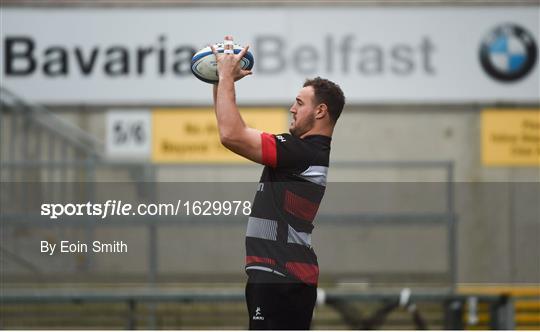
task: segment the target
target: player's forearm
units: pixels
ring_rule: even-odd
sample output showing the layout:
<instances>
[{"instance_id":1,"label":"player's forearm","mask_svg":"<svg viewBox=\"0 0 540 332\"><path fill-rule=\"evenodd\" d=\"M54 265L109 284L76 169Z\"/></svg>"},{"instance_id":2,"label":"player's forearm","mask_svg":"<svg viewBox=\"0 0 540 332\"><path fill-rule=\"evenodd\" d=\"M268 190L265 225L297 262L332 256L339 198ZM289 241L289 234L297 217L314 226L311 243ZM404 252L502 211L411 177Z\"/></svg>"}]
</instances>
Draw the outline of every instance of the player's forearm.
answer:
<instances>
[{"instance_id":1,"label":"player's forearm","mask_svg":"<svg viewBox=\"0 0 540 332\"><path fill-rule=\"evenodd\" d=\"M246 126L238 110L236 103L234 81L233 79L225 78L219 81L218 85L214 87L214 103L220 137L222 143L226 145L227 142L233 142L238 138L235 136L240 136Z\"/></svg>"}]
</instances>

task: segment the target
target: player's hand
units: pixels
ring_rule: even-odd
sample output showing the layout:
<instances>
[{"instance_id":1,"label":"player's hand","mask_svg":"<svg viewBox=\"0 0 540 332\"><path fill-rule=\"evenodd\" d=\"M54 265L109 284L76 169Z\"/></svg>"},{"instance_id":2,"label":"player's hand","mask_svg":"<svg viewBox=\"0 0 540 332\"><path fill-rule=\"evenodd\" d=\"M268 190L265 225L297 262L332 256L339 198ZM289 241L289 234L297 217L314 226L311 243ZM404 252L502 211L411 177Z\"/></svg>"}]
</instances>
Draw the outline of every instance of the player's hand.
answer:
<instances>
[{"instance_id":1,"label":"player's hand","mask_svg":"<svg viewBox=\"0 0 540 332\"><path fill-rule=\"evenodd\" d=\"M234 54L233 36L227 35L224 39L224 53L218 53L214 45L210 45L212 51L216 57L218 74L220 80L228 78L232 78L234 81L238 81L244 77L252 74L252 70L243 70L241 67L241 60L247 52L249 48L249 45L247 45L242 49L240 53Z\"/></svg>"}]
</instances>

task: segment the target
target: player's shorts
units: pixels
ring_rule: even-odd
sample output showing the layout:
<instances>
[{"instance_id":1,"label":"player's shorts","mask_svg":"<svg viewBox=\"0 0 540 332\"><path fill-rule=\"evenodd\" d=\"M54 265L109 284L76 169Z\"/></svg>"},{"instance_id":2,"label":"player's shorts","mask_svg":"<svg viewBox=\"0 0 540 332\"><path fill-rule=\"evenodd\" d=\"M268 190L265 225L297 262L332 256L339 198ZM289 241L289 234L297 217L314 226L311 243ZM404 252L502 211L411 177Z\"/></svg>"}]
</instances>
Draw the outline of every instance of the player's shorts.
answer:
<instances>
[{"instance_id":1,"label":"player's shorts","mask_svg":"<svg viewBox=\"0 0 540 332\"><path fill-rule=\"evenodd\" d=\"M246 287L246 297L249 319L249 326L250 330L309 330L316 301L317 293L316 287L268 272L255 270L248 270L248 281Z\"/></svg>"}]
</instances>

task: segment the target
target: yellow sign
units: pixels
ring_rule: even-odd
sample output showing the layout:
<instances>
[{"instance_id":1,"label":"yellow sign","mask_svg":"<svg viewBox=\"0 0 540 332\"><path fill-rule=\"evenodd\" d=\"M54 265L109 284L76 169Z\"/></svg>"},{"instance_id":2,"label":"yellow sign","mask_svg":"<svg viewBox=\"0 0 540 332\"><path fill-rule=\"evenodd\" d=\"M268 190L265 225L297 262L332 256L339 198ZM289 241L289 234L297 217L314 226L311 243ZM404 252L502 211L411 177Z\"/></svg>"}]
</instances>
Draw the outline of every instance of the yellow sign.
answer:
<instances>
[{"instance_id":1,"label":"yellow sign","mask_svg":"<svg viewBox=\"0 0 540 332\"><path fill-rule=\"evenodd\" d=\"M240 163L248 160L231 152L220 143L216 117L213 108L193 108L191 109L154 109L152 113L152 161L163 163ZM282 133L287 131L288 112L282 108L241 108L240 112L246 124L250 127L271 133Z\"/></svg>"},{"instance_id":2,"label":"yellow sign","mask_svg":"<svg viewBox=\"0 0 540 332\"><path fill-rule=\"evenodd\" d=\"M513 110L487 109L482 112L482 160L484 165L491 166L540 166L540 109L535 109L523 110L525 109Z\"/></svg>"}]
</instances>

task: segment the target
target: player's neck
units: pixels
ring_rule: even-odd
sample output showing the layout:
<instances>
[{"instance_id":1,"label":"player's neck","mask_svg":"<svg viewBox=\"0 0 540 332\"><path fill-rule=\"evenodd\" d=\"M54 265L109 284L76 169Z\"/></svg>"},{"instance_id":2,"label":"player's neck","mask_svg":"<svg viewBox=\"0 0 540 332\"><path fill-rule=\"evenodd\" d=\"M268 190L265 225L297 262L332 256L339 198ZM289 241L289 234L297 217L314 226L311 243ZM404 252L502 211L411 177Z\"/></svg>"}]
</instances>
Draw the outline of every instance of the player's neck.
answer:
<instances>
[{"instance_id":1,"label":"player's neck","mask_svg":"<svg viewBox=\"0 0 540 332\"><path fill-rule=\"evenodd\" d=\"M324 126L326 127L319 127L321 128L315 127L313 128L302 135L299 137L302 139L308 136L316 135L320 135L325 136L332 137L333 131L333 127L329 126Z\"/></svg>"}]
</instances>

